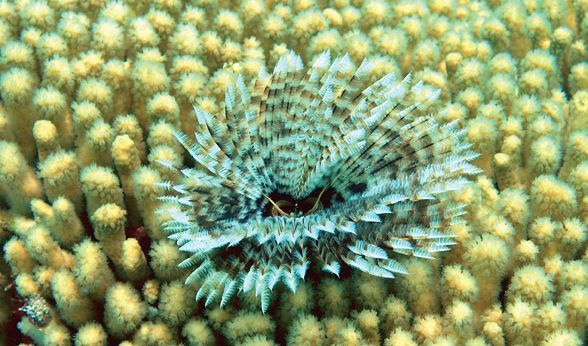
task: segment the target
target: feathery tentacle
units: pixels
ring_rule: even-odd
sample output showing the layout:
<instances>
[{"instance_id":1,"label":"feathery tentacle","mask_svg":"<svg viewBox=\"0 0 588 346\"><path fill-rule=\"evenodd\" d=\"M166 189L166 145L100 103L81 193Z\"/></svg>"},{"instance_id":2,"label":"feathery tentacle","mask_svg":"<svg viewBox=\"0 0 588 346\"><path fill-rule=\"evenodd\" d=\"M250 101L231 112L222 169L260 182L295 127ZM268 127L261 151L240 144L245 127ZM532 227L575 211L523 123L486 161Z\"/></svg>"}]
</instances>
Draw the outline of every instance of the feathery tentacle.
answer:
<instances>
[{"instance_id":1,"label":"feathery tentacle","mask_svg":"<svg viewBox=\"0 0 588 346\"><path fill-rule=\"evenodd\" d=\"M179 131L175 136L194 159L197 167L180 169L181 183L163 183L169 194L161 197L171 218L164 226L183 251L194 254L180 266L196 268L185 282L202 281L197 297L208 305L216 301L224 307L237 293L253 291L260 298L262 311L268 310L271 290L280 282L293 292L305 277L312 262L329 274L339 276L344 265L378 276L390 278L407 273L394 254L433 258L434 253L448 250L455 242L450 230L464 212L464 206L449 202L446 195L468 183L466 176L476 174L480 171L470 163L477 155L465 141L465 133L454 124L438 124L435 114L423 114L421 105L437 98L440 92L428 92L421 82L413 83L410 75L400 81L391 73L368 86L365 78L372 66L367 59L356 69L347 55L332 60L329 52L323 53L305 73L300 57L292 52L280 58L271 75L262 72L247 88L241 77L226 91L224 115L213 115L195 106L195 115L201 128L192 139Z\"/></svg>"}]
</instances>

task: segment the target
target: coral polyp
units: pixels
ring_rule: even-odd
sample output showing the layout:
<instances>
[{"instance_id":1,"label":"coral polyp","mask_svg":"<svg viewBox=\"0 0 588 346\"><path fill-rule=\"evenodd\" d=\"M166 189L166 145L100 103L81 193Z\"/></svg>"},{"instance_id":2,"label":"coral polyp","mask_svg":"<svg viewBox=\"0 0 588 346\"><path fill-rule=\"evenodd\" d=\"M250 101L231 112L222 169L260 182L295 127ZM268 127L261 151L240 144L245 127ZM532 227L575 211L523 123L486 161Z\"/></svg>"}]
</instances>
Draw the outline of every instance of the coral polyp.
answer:
<instances>
[{"instance_id":1,"label":"coral polyp","mask_svg":"<svg viewBox=\"0 0 588 346\"><path fill-rule=\"evenodd\" d=\"M264 312L268 309L272 289L281 282L294 293L313 266L336 276L349 267L380 277L391 278L408 272L397 260L399 255L430 258L437 252L449 250L455 243L450 228L463 221L464 205L448 199L448 193L468 184L468 177L481 171L469 162L478 157L465 138L466 130L457 128L457 122L441 124L434 103L441 91L419 81L415 83L409 75L400 80L391 72L374 83L367 78L374 64L367 58L356 68L348 55L332 59L328 50L317 57L311 67L305 70L301 58L292 52L280 57L272 73L261 71L248 87L240 76L226 89L224 113L213 115L198 106L194 106L197 127L193 137L176 130L175 135L194 160L194 167L177 167L172 161L160 160L163 165L180 173L177 180L162 183L168 193L160 198L165 204L158 210L166 220L164 228L183 251L192 255L179 266L193 268L185 283L201 282L196 298L204 300L206 306L216 301L225 306L236 293L256 292Z\"/></svg>"}]
</instances>

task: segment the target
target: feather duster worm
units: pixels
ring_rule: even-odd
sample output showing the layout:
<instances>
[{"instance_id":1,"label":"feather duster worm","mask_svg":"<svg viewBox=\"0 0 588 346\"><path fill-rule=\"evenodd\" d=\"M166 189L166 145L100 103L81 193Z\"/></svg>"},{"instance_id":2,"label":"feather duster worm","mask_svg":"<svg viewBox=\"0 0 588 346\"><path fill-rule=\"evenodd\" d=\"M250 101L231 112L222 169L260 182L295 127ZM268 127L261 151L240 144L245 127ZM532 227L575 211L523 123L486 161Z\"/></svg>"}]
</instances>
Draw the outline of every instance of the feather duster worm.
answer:
<instances>
[{"instance_id":1,"label":"feather duster worm","mask_svg":"<svg viewBox=\"0 0 588 346\"><path fill-rule=\"evenodd\" d=\"M394 253L431 259L433 253L448 250L454 243L450 229L464 212L463 206L448 199L446 194L467 184L466 175L478 174L479 170L469 162L478 156L465 140L465 130L458 128L457 123L439 124L435 114L425 114L430 102L439 97L439 92L421 82L412 84L410 75L400 81L391 73L370 85L368 78L372 65L365 59L356 70L348 55L331 60L330 53L325 51L306 71L299 56L292 53L282 56L271 74L261 71L248 88L240 76L226 93L224 115L213 115L195 106L196 117L200 127L192 138L180 132L175 135L196 162L193 168L177 168L170 162L160 162L168 168L181 171L180 183L165 182L161 185L169 192L160 198L164 203L159 212L166 216L165 229L183 251L192 255L179 266L195 268L186 280L187 284L199 280L201 284L196 297L208 305L216 301L223 307L237 293L256 292L264 312L268 309L272 289L280 282L294 292L312 264L338 277L344 265L384 278L406 273Z\"/></svg>"}]
</instances>

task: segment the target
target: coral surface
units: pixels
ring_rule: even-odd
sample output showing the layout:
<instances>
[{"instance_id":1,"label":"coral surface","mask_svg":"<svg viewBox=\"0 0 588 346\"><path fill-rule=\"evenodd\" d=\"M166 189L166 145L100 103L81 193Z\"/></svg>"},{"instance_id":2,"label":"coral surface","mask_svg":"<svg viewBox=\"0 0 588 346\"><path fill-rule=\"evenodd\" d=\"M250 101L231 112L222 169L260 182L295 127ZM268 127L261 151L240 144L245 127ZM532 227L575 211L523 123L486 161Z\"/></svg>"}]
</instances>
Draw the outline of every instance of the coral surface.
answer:
<instances>
[{"instance_id":1,"label":"coral surface","mask_svg":"<svg viewBox=\"0 0 588 346\"><path fill-rule=\"evenodd\" d=\"M0 344L77 345L497 345L585 345L588 322L588 73L588 2L584 0L395 0L240 0L128 0L0 0L0 311ZM363 76L368 86L389 73L425 83L424 91L441 90L439 97L425 104L420 111L432 114L441 127L453 123L480 156L471 162L483 171L465 186L442 197L445 202L465 205L464 221L450 225L456 245L432 259L398 257L406 272L391 280L356 271L341 271L339 278L311 269L293 292L282 284L273 288L264 314L253 289L220 306L193 299L204 283L200 279L184 285L192 270L177 265L189 258L167 235L165 227L175 215L166 208L165 188L178 182L176 172L165 167L199 167L173 134L204 133L193 107L215 116L215 123L230 125L231 106L224 96L235 83L248 83L292 49L311 67L327 49L334 57L347 55L356 67L369 57L373 67ZM202 187L214 186L215 181L200 180Z\"/></svg>"}]
</instances>

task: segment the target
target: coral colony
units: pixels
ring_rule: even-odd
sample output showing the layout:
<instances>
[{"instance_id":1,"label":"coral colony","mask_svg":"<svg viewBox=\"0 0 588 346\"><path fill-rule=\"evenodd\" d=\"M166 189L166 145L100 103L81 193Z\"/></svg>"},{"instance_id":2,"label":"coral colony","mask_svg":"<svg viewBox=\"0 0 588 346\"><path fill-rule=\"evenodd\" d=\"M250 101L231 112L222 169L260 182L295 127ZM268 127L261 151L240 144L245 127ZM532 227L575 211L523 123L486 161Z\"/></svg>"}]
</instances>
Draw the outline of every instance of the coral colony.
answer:
<instances>
[{"instance_id":1,"label":"coral colony","mask_svg":"<svg viewBox=\"0 0 588 346\"><path fill-rule=\"evenodd\" d=\"M448 192L461 189L469 181L461 176L479 173L469 162L478 156L464 140L466 130L456 130L457 121L441 125L431 116L421 116L420 106L438 98L439 90L428 88L420 81L412 85L410 75L399 81L391 72L367 87L365 78L374 67L366 58L356 70L348 54L331 60L329 51L318 56L311 68L305 71L300 57L293 53L280 57L271 75L261 71L249 91L239 75L235 86L230 85L226 93L224 116L215 116L196 106L195 111L199 126L194 140L180 133L175 134L200 169L183 168L181 184L162 183L166 190L178 192L160 199L168 203L159 212L171 214L171 220L165 223L165 229L184 251L193 254L179 267L198 267L186 278L186 284L201 280L195 299L205 301L206 306L218 300L223 308L235 293L254 291L260 298L262 312L268 311L272 289L280 282L294 293L313 262L325 271L339 277L342 263L378 277L394 278L396 273L407 274L406 269L391 256L391 252L431 259L433 253L447 250L455 243L450 228L459 222L465 206L447 200ZM164 165L173 169L173 162L160 161Z\"/></svg>"},{"instance_id":2,"label":"coral colony","mask_svg":"<svg viewBox=\"0 0 588 346\"><path fill-rule=\"evenodd\" d=\"M259 346L284 345L417 346L585 345L588 319L588 0L145 0L0 0L0 344L61 346L224 345Z\"/></svg>"}]
</instances>

